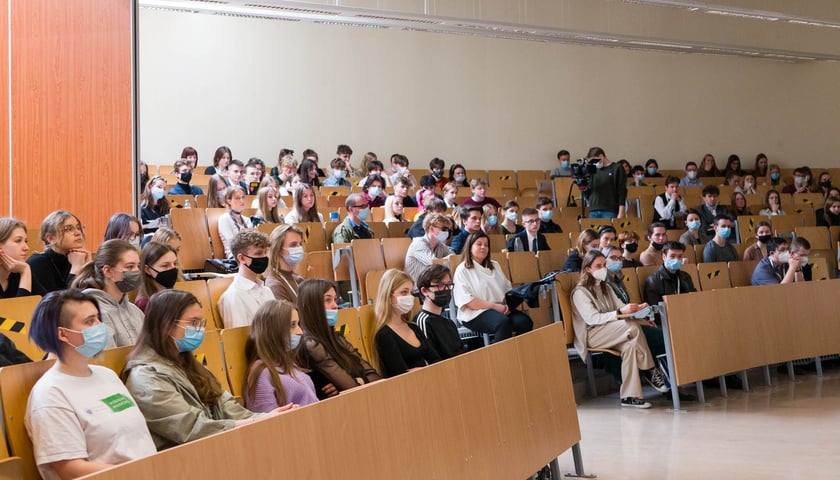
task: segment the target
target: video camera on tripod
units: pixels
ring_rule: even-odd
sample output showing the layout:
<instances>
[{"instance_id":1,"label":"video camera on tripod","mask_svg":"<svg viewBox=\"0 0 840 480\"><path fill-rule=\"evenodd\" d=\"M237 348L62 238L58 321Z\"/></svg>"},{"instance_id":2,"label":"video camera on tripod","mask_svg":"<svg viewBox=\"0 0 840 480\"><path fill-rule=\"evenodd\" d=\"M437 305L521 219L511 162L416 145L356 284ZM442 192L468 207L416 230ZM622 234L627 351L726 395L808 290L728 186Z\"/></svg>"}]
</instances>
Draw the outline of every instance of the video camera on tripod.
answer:
<instances>
[{"instance_id":1,"label":"video camera on tripod","mask_svg":"<svg viewBox=\"0 0 840 480\"><path fill-rule=\"evenodd\" d=\"M573 183L581 190L585 190L588 188L591 176L597 172L598 168L596 165L601 159L597 158L586 159L584 158L579 159L570 165L570 169L572 173Z\"/></svg>"}]
</instances>

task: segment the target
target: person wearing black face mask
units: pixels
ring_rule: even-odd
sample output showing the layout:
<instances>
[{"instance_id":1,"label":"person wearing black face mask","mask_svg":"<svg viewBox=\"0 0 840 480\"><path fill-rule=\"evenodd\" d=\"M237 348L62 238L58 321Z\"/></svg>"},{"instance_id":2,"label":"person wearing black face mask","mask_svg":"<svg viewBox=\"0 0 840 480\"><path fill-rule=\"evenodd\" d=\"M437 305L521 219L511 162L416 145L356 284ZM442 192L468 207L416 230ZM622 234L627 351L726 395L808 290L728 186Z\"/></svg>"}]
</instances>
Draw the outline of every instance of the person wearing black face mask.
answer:
<instances>
[{"instance_id":1,"label":"person wearing black face mask","mask_svg":"<svg viewBox=\"0 0 840 480\"><path fill-rule=\"evenodd\" d=\"M759 261L768 256L767 243L772 237L772 228L770 222L762 221L756 224L755 231L756 242L745 249L743 256L743 260L748 261L754 260Z\"/></svg>"},{"instance_id":2,"label":"person wearing black face mask","mask_svg":"<svg viewBox=\"0 0 840 480\"><path fill-rule=\"evenodd\" d=\"M229 328L250 325L257 311L263 304L274 300L274 295L271 289L267 287L259 276L265 272L269 264L267 254L270 243L268 236L261 232L252 230L244 230L237 233L231 241L231 252L240 267L233 281L220 298L218 304L220 315L224 324L224 328Z\"/></svg>"},{"instance_id":3,"label":"person wearing black face mask","mask_svg":"<svg viewBox=\"0 0 840 480\"><path fill-rule=\"evenodd\" d=\"M190 181L192 180L192 166L187 160L182 159L174 162L174 171L178 179L178 181L175 186L166 193L169 195L203 195L204 193L200 187L190 185Z\"/></svg>"},{"instance_id":4,"label":"person wearing black face mask","mask_svg":"<svg viewBox=\"0 0 840 480\"><path fill-rule=\"evenodd\" d=\"M638 250L638 244L639 236L635 231L629 230L620 232L617 239L622 251L622 268L633 268L642 266L642 263L634 256Z\"/></svg>"},{"instance_id":5,"label":"person wearing black face mask","mask_svg":"<svg viewBox=\"0 0 840 480\"><path fill-rule=\"evenodd\" d=\"M143 249L140 260L140 270L143 274L140 289L134 302L136 306L145 312L149 297L156 292L167 289L172 289L181 276L177 263L178 259L176 250L171 245L155 242L149 242Z\"/></svg>"},{"instance_id":6,"label":"person wearing black face mask","mask_svg":"<svg viewBox=\"0 0 840 480\"><path fill-rule=\"evenodd\" d=\"M423 301L422 307L413 320L419 327L442 359L451 358L464 352L464 347L461 342L456 326L452 321L442 316L443 309L448 307L450 303L452 290L452 283L450 271L445 265L431 265L420 274L417 281L417 287Z\"/></svg>"},{"instance_id":7,"label":"person wearing black face mask","mask_svg":"<svg viewBox=\"0 0 840 480\"><path fill-rule=\"evenodd\" d=\"M650 242L650 246L640 254L640 260L643 265L662 265L663 262L661 252L664 245L667 240L666 225L660 222L654 222L649 225L647 238Z\"/></svg>"}]
</instances>

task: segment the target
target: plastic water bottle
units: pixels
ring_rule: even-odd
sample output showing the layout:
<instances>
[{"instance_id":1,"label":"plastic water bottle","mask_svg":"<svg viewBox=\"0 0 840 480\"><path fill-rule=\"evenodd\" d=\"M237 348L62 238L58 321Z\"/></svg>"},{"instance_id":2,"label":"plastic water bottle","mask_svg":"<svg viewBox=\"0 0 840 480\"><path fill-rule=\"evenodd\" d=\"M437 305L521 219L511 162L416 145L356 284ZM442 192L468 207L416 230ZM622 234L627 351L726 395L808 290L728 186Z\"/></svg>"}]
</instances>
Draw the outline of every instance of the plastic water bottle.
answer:
<instances>
[{"instance_id":1,"label":"plastic water bottle","mask_svg":"<svg viewBox=\"0 0 840 480\"><path fill-rule=\"evenodd\" d=\"M514 242L514 251L517 252L525 251L524 247L522 243L521 238L517 237Z\"/></svg>"},{"instance_id":2,"label":"plastic water bottle","mask_svg":"<svg viewBox=\"0 0 840 480\"><path fill-rule=\"evenodd\" d=\"M191 204L189 199L188 199L184 201L184 208L191 208Z\"/></svg>"}]
</instances>

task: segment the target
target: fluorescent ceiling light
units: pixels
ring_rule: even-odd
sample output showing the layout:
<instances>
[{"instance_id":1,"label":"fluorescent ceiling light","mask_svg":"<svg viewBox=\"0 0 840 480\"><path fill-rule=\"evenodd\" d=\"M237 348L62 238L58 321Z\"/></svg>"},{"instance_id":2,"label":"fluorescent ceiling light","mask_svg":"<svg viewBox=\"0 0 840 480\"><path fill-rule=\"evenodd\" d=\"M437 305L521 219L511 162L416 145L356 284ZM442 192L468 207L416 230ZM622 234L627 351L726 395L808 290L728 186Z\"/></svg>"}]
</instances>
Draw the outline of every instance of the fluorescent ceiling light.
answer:
<instances>
[{"instance_id":1,"label":"fluorescent ceiling light","mask_svg":"<svg viewBox=\"0 0 840 480\"><path fill-rule=\"evenodd\" d=\"M821 27L840 28L840 22L828 19L812 18L774 11L768 11L733 7L688 0L623 0L627 3L681 8L693 12L700 12L717 15L774 22L783 20L789 23L811 26Z\"/></svg>"}]
</instances>

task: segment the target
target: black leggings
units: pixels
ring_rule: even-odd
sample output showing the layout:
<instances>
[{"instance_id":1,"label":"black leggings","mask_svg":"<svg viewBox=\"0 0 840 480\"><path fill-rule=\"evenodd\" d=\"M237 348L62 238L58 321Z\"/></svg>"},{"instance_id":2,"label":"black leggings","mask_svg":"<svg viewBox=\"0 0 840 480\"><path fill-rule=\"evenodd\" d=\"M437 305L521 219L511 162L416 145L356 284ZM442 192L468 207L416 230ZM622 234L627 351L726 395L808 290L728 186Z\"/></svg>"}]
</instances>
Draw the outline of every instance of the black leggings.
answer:
<instances>
[{"instance_id":1,"label":"black leggings","mask_svg":"<svg viewBox=\"0 0 840 480\"><path fill-rule=\"evenodd\" d=\"M532 330L533 323L529 316L523 312L516 310L510 312L510 315L507 316L495 310L489 309L483 312L473 319L468 322L464 322L465 326L474 331L494 335L493 343L512 337L514 333L521 334Z\"/></svg>"}]
</instances>

